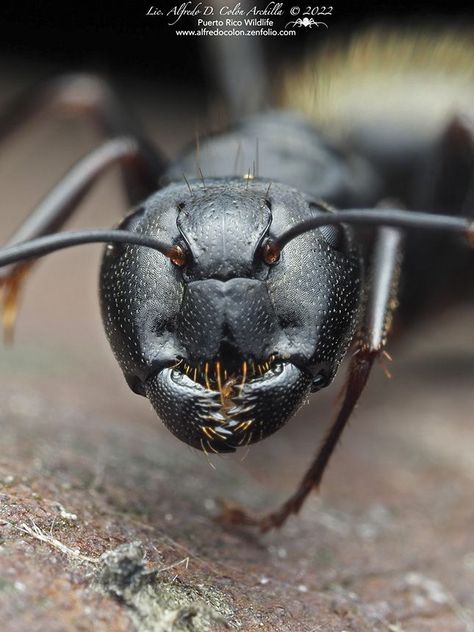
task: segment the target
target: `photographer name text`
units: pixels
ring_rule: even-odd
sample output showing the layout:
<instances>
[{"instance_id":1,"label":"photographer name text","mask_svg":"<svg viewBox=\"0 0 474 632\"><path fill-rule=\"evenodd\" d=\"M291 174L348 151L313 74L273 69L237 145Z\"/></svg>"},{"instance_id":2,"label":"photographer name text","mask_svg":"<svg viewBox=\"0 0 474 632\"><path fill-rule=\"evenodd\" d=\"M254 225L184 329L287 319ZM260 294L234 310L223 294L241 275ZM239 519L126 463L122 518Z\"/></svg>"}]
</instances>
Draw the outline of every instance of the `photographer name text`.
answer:
<instances>
[{"instance_id":1,"label":"photographer name text","mask_svg":"<svg viewBox=\"0 0 474 632\"><path fill-rule=\"evenodd\" d=\"M218 9L212 5L207 5L202 2L195 3L191 1L187 1L175 6L168 10L162 9L151 4L146 14L148 16L164 16L173 20L167 23L171 26L175 25L184 17L191 17L198 18L198 23L211 25L212 18L216 18L216 25L236 26L242 23L234 18L249 18L243 22L248 26L272 26L273 22L267 17L277 17L283 15L283 3L274 2L270 2L263 8L259 8L255 6L245 10L238 1L235 5L223 6ZM218 17L227 19L219 21ZM208 20L203 20L204 16Z\"/></svg>"}]
</instances>

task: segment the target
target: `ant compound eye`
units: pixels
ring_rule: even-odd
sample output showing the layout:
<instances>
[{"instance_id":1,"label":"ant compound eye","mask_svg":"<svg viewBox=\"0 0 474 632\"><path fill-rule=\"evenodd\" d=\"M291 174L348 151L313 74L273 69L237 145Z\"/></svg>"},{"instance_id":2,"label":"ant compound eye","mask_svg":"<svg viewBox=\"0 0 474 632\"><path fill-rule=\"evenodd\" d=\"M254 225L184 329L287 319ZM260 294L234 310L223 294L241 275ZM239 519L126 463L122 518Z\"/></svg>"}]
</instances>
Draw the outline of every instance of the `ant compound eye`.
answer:
<instances>
[{"instance_id":1,"label":"ant compound eye","mask_svg":"<svg viewBox=\"0 0 474 632\"><path fill-rule=\"evenodd\" d=\"M123 218L117 226L117 230L122 230L132 232L136 232L136 229L146 212L145 207L142 206L130 212L127 216ZM106 248L106 253L108 257L118 258L123 254L126 249L127 245L126 243L109 243Z\"/></svg>"},{"instance_id":2,"label":"ant compound eye","mask_svg":"<svg viewBox=\"0 0 474 632\"><path fill-rule=\"evenodd\" d=\"M261 249L262 257L266 264L270 265L274 265L280 260L281 250L278 244L271 239L267 239L263 244Z\"/></svg>"},{"instance_id":3,"label":"ant compound eye","mask_svg":"<svg viewBox=\"0 0 474 632\"><path fill-rule=\"evenodd\" d=\"M178 244L174 244L170 249L168 253L168 257L173 264L178 267L182 267L186 264L188 259L187 252L184 247Z\"/></svg>"},{"instance_id":4,"label":"ant compound eye","mask_svg":"<svg viewBox=\"0 0 474 632\"><path fill-rule=\"evenodd\" d=\"M146 210L144 206L141 206L133 210L122 219L117 228L121 230L128 231L134 231L142 218L144 217Z\"/></svg>"},{"instance_id":5,"label":"ant compound eye","mask_svg":"<svg viewBox=\"0 0 474 632\"><path fill-rule=\"evenodd\" d=\"M339 251L344 251L346 246L346 240L344 230L341 225L328 225L320 227L320 233L324 240L333 248Z\"/></svg>"},{"instance_id":6,"label":"ant compound eye","mask_svg":"<svg viewBox=\"0 0 474 632\"><path fill-rule=\"evenodd\" d=\"M319 390L328 386L330 382L330 380L324 372L319 372L313 379L311 385L311 392L315 392Z\"/></svg>"}]
</instances>

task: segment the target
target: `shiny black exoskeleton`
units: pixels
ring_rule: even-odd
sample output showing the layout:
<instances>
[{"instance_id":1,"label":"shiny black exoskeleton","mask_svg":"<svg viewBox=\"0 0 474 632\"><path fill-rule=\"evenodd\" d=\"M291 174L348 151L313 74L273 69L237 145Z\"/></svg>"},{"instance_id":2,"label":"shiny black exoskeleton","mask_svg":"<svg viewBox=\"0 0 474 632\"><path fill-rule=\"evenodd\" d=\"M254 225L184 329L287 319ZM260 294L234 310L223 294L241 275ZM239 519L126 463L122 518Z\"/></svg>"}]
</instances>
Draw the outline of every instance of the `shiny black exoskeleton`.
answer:
<instances>
[{"instance_id":1,"label":"shiny black exoskeleton","mask_svg":"<svg viewBox=\"0 0 474 632\"><path fill-rule=\"evenodd\" d=\"M352 243L350 228L331 226L304 234L277 254L267 250L272 238L300 220L331 210L311 200L322 198L333 203L368 203L375 196L376 180L363 160L349 161L325 144L312 126L290 113L259 116L234 130L201 143L200 166L206 179L194 178L192 153L168 170L169 184L148 199L120 224L122 228L151 235L175 244L183 257L171 262L159 253L132 245L108 247L103 261L100 288L103 318L108 338L132 390L148 397L166 426L184 442L206 451L227 452L261 439L276 431L292 416L308 394L331 382L356 330L361 299L360 258ZM247 168L236 174L239 165L253 165L258 160L258 175Z\"/></svg>"},{"instance_id":2,"label":"shiny black exoskeleton","mask_svg":"<svg viewBox=\"0 0 474 632\"><path fill-rule=\"evenodd\" d=\"M170 430L185 442L207 452L228 452L270 435L289 419L309 393L329 384L352 340L353 346L339 408L298 488L277 510L260 517L227 505L221 517L225 522L268 529L281 526L290 515L298 512L312 490L319 487L333 452L367 384L372 369L385 355L395 317L405 325L433 312L436 305L453 303L472 289L472 254L465 246L474 244L473 172L474 158L474 125L471 94L473 58L472 35L466 32L419 34L375 30L343 45L323 47L306 69L286 74L280 103L308 112L311 122L294 113L267 111L272 91L255 38L214 39L221 87L235 121L245 112L255 115L229 130L202 140L171 166L129 117L108 83L95 77L77 74L57 78L19 97L0 116L0 142L30 121L58 111L88 116L107 139L75 164L28 215L0 251L0 290L6 339L11 339L19 289L34 260L61 248L99 242L107 244L101 272L101 304L107 335L131 389L147 397ZM94 183L111 165L119 166L130 213L117 229L62 230Z\"/></svg>"}]
</instances>

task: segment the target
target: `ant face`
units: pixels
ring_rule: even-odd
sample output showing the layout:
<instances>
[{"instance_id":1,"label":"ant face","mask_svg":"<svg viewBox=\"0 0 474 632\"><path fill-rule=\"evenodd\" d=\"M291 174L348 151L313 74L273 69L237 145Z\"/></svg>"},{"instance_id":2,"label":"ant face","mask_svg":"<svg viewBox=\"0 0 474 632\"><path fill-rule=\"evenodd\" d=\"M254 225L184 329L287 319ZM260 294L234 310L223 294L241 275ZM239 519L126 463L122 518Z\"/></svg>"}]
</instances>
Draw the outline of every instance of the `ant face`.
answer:
<instances>
[{"instance_id":1,"label":"ant face","mask_svg":"<svg viewBox=\"0 0 474 632\"><path fill-rule=\"evenodd\" d=\"M342 227L327 227L302 236L279 252L271 235L316 212L295 189L274 183L270 193L268 181L256 179L250 181L218 179L206 181L206 186L191 182L191 192L183 185L171 185L149 199L141 210L125 220L122 227L153 235L175 244L175 255L169 261L157 253L129 245L105 254L101 276L101 293L104 322L110 342L132 389L147 396L167 427L182 440L195 447L216 452L234 451L237 447L257 441L276 431L292 416L310 390L317 390L331 381L348 346L356 326L359 301L359 265Z\"/></svg>"}]
</instances>

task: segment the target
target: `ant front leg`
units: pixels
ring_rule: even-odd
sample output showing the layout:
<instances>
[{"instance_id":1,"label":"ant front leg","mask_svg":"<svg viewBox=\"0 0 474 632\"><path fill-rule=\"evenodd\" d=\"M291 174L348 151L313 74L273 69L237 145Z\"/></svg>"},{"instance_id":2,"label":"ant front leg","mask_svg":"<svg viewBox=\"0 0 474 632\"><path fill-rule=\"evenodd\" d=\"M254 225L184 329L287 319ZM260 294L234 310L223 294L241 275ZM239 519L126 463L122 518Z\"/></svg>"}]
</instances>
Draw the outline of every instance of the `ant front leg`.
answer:
<instances>
[{"instance_id":1,"label":"ant front leg","mask_svg":"<svg viewBox=\"0 0 474 632\"><path fill-rule=\"evenodd\" d=\"M281 526L291 514L297 514L307 497L313 489L318 489L329 461L348 421L367 383L374 361L383 355L394 312L397 306L397 293L401 262L401 233L398 229L384 227L378 230L373 257L362 323L356 343L356 348L350 361L342 406L320 447L313 462L302 479L295 493L278 509L261 517L256 517L229 503L225 503L220 520L225 523L255 526L264 532Z\"/></svg>"},{"instance_id":2,"label":"ant front leg","mask_svg":"<svg viewBox=\"0 0 474 632\"><path fill-rule=\"evenodd\" d=\"M40 236L57 232L73 214L81 201L101 174L113 164L120 164L123 169L130 169L129 173L142 187L145 179L158 181L158 174L153 178L143 157L140 146L133 138L118 138L107 142L78 162L46 196L21 225L6 245L12 245L25 242ZM11 342L13 338L13 331L17 310L17 298L22 284L34 261L12 264L0 271L0 297L2 301L4 336L5 342ZM156 191L157 183L148 192ZM144 180L140 179L140 174L144 174Z\"/></svg>"},{"instance_id":3,"label":"ant front leg","mask_svg":"<svg viewBox=\"0 0 474 632\"><path fill-rule=\"evenodd\" d=\"M119 164L129 203L133 205L157 189L159 179L164 167L164 162L158 154L129 123L111 89L102 81L93 77L72 75L49 82L31 94L20 96L0 117L0 142L29 121L57 111L71 111L92 116L105 134L116 137L93 151L77 163L32 211L9 240L7 246L59 231L77 209L80 202L101 174L112 164ZM0 290L2 297L5 340L11 341L16 314L18 293L32 262L14 264L0 272Z\"/></svg>"},{"instance_id":4,"label":"ant front leg","mask_svg":"<svg viewBox=\"0 0 474 632\"><path fill-rule=\"evenodd\" d=\"M130 204L134 204L146 196L153 187L156 173L160 173L166 168L166 162L156 149L144 136L140 128L128 113L108 82L94 75L86 74L67 74L45 82L26 91L14 99L0 114L0 144L19 129L32 122L38 122L47 117L66 115L80 117L89 120L103 136L111 138L122 136L133 137L140 146L142 156L147 165L148 177L144 172L137 178L127 169L121 170Z\"/></svg>"}]
</instances>

